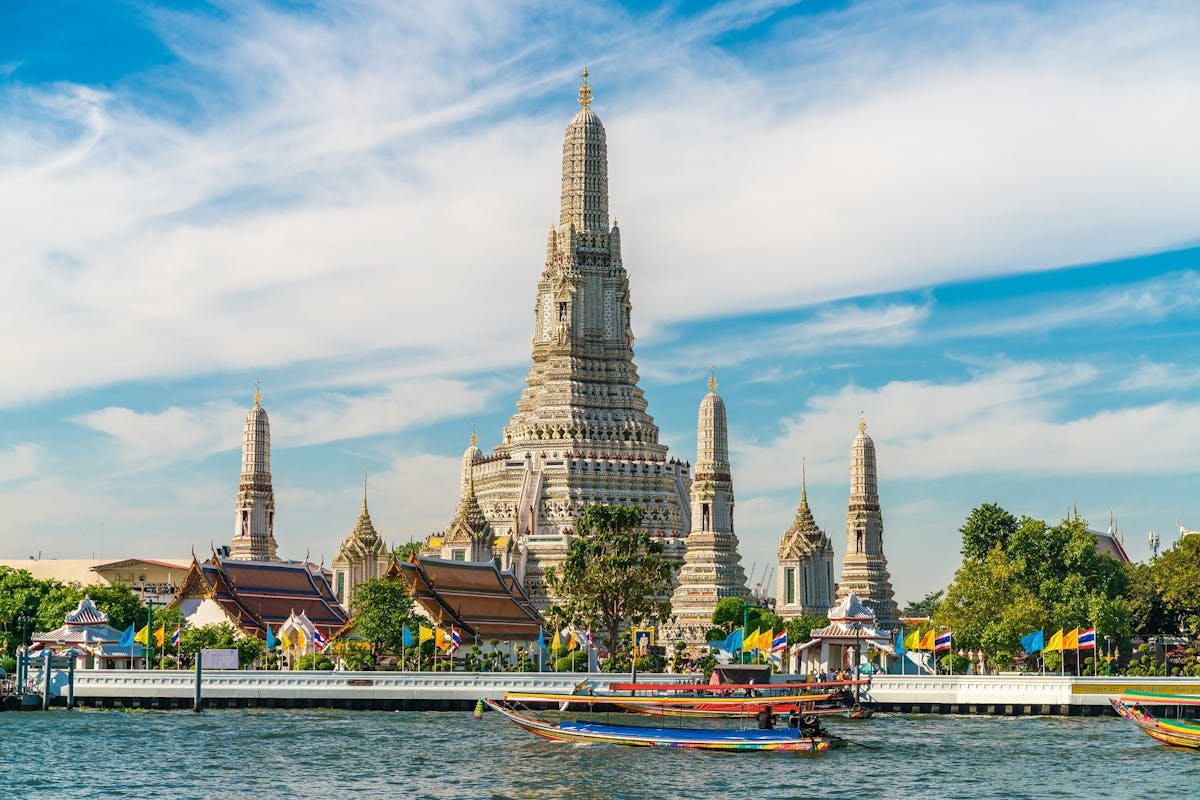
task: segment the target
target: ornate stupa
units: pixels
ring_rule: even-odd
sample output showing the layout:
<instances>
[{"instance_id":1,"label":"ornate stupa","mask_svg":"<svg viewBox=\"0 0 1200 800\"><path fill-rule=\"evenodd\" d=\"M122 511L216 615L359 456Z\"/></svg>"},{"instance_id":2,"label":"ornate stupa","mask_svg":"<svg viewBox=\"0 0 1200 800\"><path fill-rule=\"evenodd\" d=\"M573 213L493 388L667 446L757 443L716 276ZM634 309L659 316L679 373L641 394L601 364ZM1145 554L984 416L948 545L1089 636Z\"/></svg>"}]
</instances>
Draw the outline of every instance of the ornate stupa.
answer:
<instances>
[{"instance_id":1,"label":"ornate stupa","mask_svg":"<svg viewBox=\"0 0 1200 800\"><path fill-rule=\"evenodd\" d=\"M689 527L687 464L669 459L639 385L634 361L629 282L622 260L619 227L609 224L606 132L591 106L592 95L585 70L579 94L580 109L567 126L563 139L560 218L547 237L544 267L536 288L531 366L515 412L490 456L473 456L469 466L478 503L497 537L518 537L523 555L515 565L533 602L541 609L549 604L544 578L545 567L564 560L577 517L592 503L639 505L644 511L643 528L667 540L676 557L682 556L682 535Z\"/></svg>"},{"instance_id":2,"label":"ornate stupa","mask_svg":"<svg viewBox=\"0 0 1200 800\"><path fill-rule=\"evenodd\" d=\"M738 540L734 530L734 498L728 452L727 416L724 402L716 392L715 373L709 380L709 391L700 404L698 423L697 456L691 493L691 528L688 534L686 552L671 601L675 621L664 627L662 639L669 644L679 640L694 646L704 646L707 631L713 627L712 616L719 601L726 597L750 598L750 594L738 549Z\"/></svg>"},{"instance_id":3,"label":"ornate stupa","mask_svg":"<svg viewBox=\"0 0 1200 800\"><path fill-rule=\"evenodd\" d=\"M347 609L353 596L354 587L366 580L382 577L388 563L388 549L373 524L368 510L366 469L364 470L363 496L360 514L354 527L342 542L331 563L331 567L334 577L334 590L339 603Z\"/></svg>"},{"instance_id":4,"label":"ornate stupa","mask_svg":"<svg viewBox=\"0 0 1200 800\"><path fill-rule=\"evenodd\" d=\"M253 408L247 413L244 424L242 466L235 506L235 530L230 549L230 557L238 560L277 561L277 545L273 531L275 505L270 468L270 428L268 416L262 405L261 391L256 388Z\"/></svg>"},{"instance_id":5,"label":"ornate stupa","mask_svg":"<svg viewBox=\"0 0 1200 800\"><path fill-rule=\"evenodd\" d=\"M830 537L818 527L807 500L806 483L806 470L802 463L802 487L800 503L792 524L782 536L778 550L779 562L776 613L786 618L801 616L824 616L834 602L833 562L834 553Z\"/></svg>"},{"instance_id":6,"label":"ornate stupa","mask_svg":"<svg viewBox=\"0 0 1200 800\"><path fill-rule=\"evenodd\" d=\"M882 628L893 628L899 626L899 611L895 601L883 548L883 521L879 503L875 447L872 439L866 432L865 418L860 417L859 433L852 444L850 478L850 492L846 527L847 537L847 549L837 590L837 601L841 603L854 593L875 614L877 625Z\"/></svg>"}]
</instances>

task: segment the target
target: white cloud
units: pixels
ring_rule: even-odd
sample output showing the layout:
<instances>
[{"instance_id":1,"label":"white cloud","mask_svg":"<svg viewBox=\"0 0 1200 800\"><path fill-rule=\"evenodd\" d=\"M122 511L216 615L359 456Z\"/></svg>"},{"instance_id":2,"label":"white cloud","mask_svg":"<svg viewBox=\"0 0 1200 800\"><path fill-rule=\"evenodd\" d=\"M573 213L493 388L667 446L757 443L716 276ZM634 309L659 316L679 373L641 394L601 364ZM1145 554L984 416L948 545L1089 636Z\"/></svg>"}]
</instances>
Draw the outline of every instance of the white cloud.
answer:
<instances>
[{"instance_id":1,"label":"white cloud","mask_svg":"<svg viewBox=\"0 0 1200 800\"><path fill-rule=\"evenodd\" d=\"M867 7L766 42L755 57L800 66L764 69L713 48L711 38L769 15L772 4L730 5L684 24L662 14L637 19L594 7L474 6L468 11L358 2L329 15L284 14L243 2L218 21L156 11L170 44L200 73L165 70L156 97L62 85L3 89L13 122L0 138L0 235L10 267L0 279L0 332L26 343L0 354L0 368L26 377L0 390L3 404L119 381L401 351L463 371L523 362L545 224L557 216L558 135L571 111L572 87L553 58L584 29L606 57L592 67L598 107L609 127L613 208L622 219L639 335L677 320L792 306L973 276L1112 257L1194 239L1200 200L1200 155L1192 145L1200 131L1194 8L1167 4L1148 12L1105 3L1080 16L1069 6L1007 14L991 9ZM552 112L531 115L524 104L554 86Z\"/></svg>"},{"instance_id":2,"label":"white cloud","mask_svg":"<svg viewBox=\"0 0 1200 800\"><path fill-rule=\"evenodd\" d=\"M23 442L14 445L0 452L0 484L32 477L38 474L38 464L42 457L42 449L37 443Z\"/></svg>"}]
</instances>

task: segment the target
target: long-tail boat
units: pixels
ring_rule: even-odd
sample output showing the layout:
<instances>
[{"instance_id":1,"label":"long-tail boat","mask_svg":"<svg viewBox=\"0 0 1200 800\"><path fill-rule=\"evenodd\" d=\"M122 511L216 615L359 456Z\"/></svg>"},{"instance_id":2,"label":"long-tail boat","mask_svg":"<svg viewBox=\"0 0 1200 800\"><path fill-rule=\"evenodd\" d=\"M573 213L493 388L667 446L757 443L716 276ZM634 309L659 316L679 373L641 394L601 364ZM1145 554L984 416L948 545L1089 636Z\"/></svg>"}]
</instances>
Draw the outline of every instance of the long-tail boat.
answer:
<instances>
[{"instance_id":1,"label":"long-tail boat","mask_svg":"<svg viewBox=\"0 0 1200 800\"><path fill-rule=\"evenodd\" d=\"M1200 707L1200 696L1190 695L1180 695L1135 691L1128 691L1118 698L1111 699L1111 704L1118 715L1129 721L1153 739L1170 745L1195 749L1200 749L1200 722L1195 720L1177 719L1173 720L1155 716L1144 710L1143 705L1186 707Z\"/></svg>"},{"instance_id":2,"label":"long-tail boat","mask_svg":"<svg viewBox=\"0 0 1200 800\"><path fill-rule=\"evenodd\" d=\"M485 699L487 706L532 734L555 741L633 746L648 746L729 751L743 751L756 750L810 752L845 746L846 741L823 730L789 728L740 730L723 730L615 725L597 722L567 721L549 722L524 714L501 701Z\"/></svg>"}]
</instances>

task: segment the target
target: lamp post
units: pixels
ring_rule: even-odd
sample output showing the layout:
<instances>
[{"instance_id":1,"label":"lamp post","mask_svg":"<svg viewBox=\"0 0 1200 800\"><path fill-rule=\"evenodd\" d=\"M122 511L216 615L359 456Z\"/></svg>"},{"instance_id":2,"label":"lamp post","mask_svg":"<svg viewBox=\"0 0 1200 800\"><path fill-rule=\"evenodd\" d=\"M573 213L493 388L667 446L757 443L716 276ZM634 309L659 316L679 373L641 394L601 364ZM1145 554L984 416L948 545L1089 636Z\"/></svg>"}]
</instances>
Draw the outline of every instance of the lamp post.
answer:
<instances>
[{"instance_id":1,"label":"lamp post","mask_svg":"<svg viewBox=\"0 0 1200 800\"><path fill-rule=\"evenodd\" d=\"M1106 676L1111 676L1112 649L1111 644L1112 637L1108 635L1105 635L1106 649Z\"/></svg>"},{"instance_id":2,"label":"lamp post","mask_svg":"<svg viewBox=\"0 0 1200 800\"><path fill-rule=\"evenodd\" d=\"M18 673L17 678L18 686L18 690L22 695L24 694L28 668L28 657L27 646L29 627L32 622L32 618L24 614L18 617L17 621L21 628L21 635L20 646L21 650L20 659L18 663Z\"/></svg>"}]
</instances>

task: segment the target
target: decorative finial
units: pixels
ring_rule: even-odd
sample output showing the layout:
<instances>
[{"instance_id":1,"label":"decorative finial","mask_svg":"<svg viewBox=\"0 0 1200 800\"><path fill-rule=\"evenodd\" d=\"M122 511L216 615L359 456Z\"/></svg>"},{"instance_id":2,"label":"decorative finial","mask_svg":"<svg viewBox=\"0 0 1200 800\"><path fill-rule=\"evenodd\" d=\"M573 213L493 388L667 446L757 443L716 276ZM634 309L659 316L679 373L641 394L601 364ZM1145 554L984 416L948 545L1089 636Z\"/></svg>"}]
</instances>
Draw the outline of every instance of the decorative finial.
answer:
<instances>
[{"instance_id":1,"label":"decorative finial","mask_svg":"<svg viewBox=\"0 0 1200 800\"><path fill-rule=\"evenodd\" d=\"M715 392L717 385L717 381L715 377L715 363L710 366L710 378L708 382L708 387L710 392Z\"/></svg>"},{"instance_id":2,"label":"decorative finial","mask_svg":"<svg viewBox=\"0 0 1200 800\"><path fill-rule=\"evenodd\" d=\"M260 380L256 380L256 390L254 398L254 402L256 406L261 406L262 397L261 394L261 384Z\"/></svg>"},{"instance_id":3,"label":"decorative finial","mask_svg":"<svg viewBox=\"0 0 1200 800\"><path fill-rule=\"evenodd\" d=\"M865 435L866 427L865 416L864 412L860 410L860 417L858 425L860 433L864 433Z\"/></svg>"},{"instance_id":4,"label":"decorative finial","mask_svg":"<svg viewBox=\"0 0 1200 800\"><path fill-rule=\"evenodd\" d=\"M807 498L806 493L806 457L802 456L802 497L801 499L802 503L806 503Z\"/></svg>"},{"instance_id":5,"label":"decorative finial","mask_svg":"<svg viewBox=\"0 0 1200 800\"><path fill-rule=\"evenodd\" d=\"M363 495L363 506L364 512L367 508L367 489L368 467L364 465Z\"/></svg>"},{"instance_id":6,"label":"decorative finial","mask_svg":"<svg viewBox=\"0 0 1200 800\"><path fill-rule=\"evenodd\" d=\"M477 436L476 427L475 423L472 423L472 432L470 440L471 447L477 446L478 437Z\"/></svg>"},{"instance_id":7,"label":"decorative finial","mask_svg":"<svg viewBox=\"0 0 1200 800\"><path fill-rule=\"evenodd\" d=\"M582 80L582 84L578 94L579 103L583 109L588 109L591 103L592 95L590 87L588 83L588 71L585 67L581 74Z\"/></svg>"}]
</instances>

